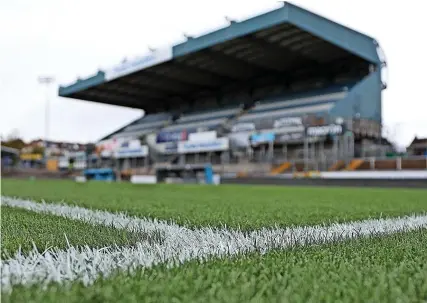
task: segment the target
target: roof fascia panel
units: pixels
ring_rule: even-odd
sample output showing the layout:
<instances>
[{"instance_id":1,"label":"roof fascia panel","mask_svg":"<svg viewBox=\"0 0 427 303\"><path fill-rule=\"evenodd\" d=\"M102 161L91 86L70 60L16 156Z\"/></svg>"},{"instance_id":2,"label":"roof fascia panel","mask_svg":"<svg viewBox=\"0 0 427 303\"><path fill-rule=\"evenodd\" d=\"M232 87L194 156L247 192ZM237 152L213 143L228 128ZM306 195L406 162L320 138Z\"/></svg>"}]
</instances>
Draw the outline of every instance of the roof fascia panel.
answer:
<instances>
[{"instance_id":1,"label":"roof fascia panel","mask_svg":"<svg viewBox=\"0 0 427 303\"><path fill-rule=\"evenodd\" d=\"M196 38L192 38L185 42L177 45L173 47L173 56L174 58L192 53L212 46L227 41L264 29L287 21L288 17L288 6L283 7L263 14L241 22L232 22L229 26Z\"/></svg>"},{"instance_id":2,"label":"roof fascia panel","mask_svg":"<svg viewBox=\"0 0 427 303\"><path fill-rule=\"evenodd\" d=\"M59 89L59 96L64 97L68 97L73 94L101 84L105 82L105 78L104 73L105 72L99 71L96 75L83 80L78 80L74 83L68 86L60 86Z\"/></svg>"},{"instance_id":3,"label":"roof fascia panel","mask_svg":"<svg viewBox=\"0 0 427 303\"><path fill-rule=\"evenodd\" d=\"M333 44L365 59L375 64L382 64L377 52L377 43L373 38L346 27L323 17L291 4L287 2L289 22L300 28Z\"/></svg>"}]
</instances>

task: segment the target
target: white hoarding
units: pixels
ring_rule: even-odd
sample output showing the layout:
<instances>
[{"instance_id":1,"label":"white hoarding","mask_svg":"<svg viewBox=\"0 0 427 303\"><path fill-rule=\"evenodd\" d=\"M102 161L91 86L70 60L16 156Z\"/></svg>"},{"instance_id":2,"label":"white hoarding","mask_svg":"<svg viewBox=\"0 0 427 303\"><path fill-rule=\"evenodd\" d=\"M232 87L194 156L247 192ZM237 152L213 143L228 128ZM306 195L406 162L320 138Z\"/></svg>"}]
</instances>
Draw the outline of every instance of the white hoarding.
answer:
<instances>
[{"instance_id":1,"label":"white hoarding","mask_svg":"<svg viewBox=\"0 0 427 303\"><path fill-rule=\"evenodd\" d=\"M172 48L170 46L166 48L158 49L147 55L139 57L132 59L105 71L105 80L110 81L119 77L133 73L140 70L171 60L173 56Z\"/></svg>"},{"instance_id":2,"label":"white hoarding","mask_svg":"<svg viewBox=\"0 0 427 303\"><path fill-rule=\"evenodd\" d=\"M129 158L146 157L148 154L148 147L146 146L140 146L138 147L131 147L121 148L115 151L114 154L115 158Z\"/></svg>"},{"instance_id":3,"label":"white hoarding","mask_svg":"<svg viewBox=\"0 0 427 303\"><path fill-rule=\"evenodd\" d=\"M335 135L339 135L343 133L343 125L331 124L329 125L320 126L308 127L307 130L307 135L310 136L318 136Z\"/></svg>"},{"instance_id":4,"label":"white hoarding","mask_svg":"<svg viewBox=\"0 0 427 303\"><path fill-rule=\"evenodd\" d=\"M204 132L190 133L188 139L188 141L206 141L215 140L217 137L217 132L215 131L207 131L209 132Z\"/></svg>"},{"instance_id":5,"label":"white hoarding","mask_svg":"<svg viewBox=\"0 0 427 303\"><path fill-rule=\"evenodd\" d=\"M157 180L156 176L142 175L132 175L130 181L131 183L136 184L153 184L157 183Z\"/></svg>"},{"instance_id":6,"label":"white hoarding","mask_svg":"<svg viewBox=\"0 0 427 303\"><path fill-rule=\"evenodd\" d=\"M218 138L214 140L204 141L191 141L179 142L178 145L178 152L181 153L197 153L202 152L221 151L228 150L229 146L229 142L228 138Z\"/></svg>"},{"instance_id":7,"label":"white hoarding","mask_svg":"<svg viewBox=\"0 0 427 303\"><path fill-rule=\"evenodd\" d=\"M254 123L238 123L234 125L233 124L231 131L232 132L240 132L255 131L256 129L256 127Z\"/></svg>"},{"instance_id":8,"label":"white hoarding","mask_svg":"<svg viewBox=\"0 0 427 303\"><path fill-rule=\"evenodd\" d=\"M301 117L284 117L274 121L273 127L276 128L280 128L290 126L296 126L301 125L303 124L302 119Z\"/></svg>"}]
</instances>

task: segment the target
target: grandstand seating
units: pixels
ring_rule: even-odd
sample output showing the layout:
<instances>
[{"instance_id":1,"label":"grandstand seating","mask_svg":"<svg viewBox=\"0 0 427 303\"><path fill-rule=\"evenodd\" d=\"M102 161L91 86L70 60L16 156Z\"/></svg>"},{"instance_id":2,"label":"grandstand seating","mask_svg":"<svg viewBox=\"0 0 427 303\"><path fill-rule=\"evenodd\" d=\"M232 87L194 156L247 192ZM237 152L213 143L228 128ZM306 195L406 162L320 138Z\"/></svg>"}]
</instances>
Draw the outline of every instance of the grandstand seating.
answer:
<instances>
[{"instance_id":1,"label":"grandstand seating","mask_svg":"<svg viewBox=\"0 0 427 303\"><path fill-rule=\"evenodd\" d=\"M175 123L164 128L168 131L177 130L187 130L196 129L200 127L203 127L208 129L212 129L224 123L230 118L234 116L240 112L240 108L237 106L229 108L217 110L211 111L213 110L208 111L192 113L185 114L180 117Z\"/></svg>"},{"instance_id":2,"label":"grandstand seating","mask_svg":"<svg viewBox=\"0 0 427 303\"><path fill-rule=\"evenodd\" d=\"M346 96L349 85L344 86L337 86L325 89L314 91L277 97L259 101L242 115L242 107L238 105L234 105L216 110L207 110L182 114L179 118L174 121L172 114L166 113L150 114L132 123L113 136L113 138L126 137L138 137L142 135L162 130L167 131L175 131L186 130L190 132L195 131L201 128L208 130L216 129L232 118L235 123L254 123L257 129L262 129L271 128L275 119L288 116L303 116L307 114L321 115L327 113L334 105L338 100L342 99Z\"/></svg>"},{"instance_id":3,"label":"grandstand seating","mask_svg":"<svg viewBox=\"0 0 427 303\"><path fill-rule=\"evenodd\" d=\"M346 96L346 92L341 89L336 88L334 92L322 92L324 93L314 92L300 96L293 96L283 97L279 99L262 101L258 102L247 114L242 116L237 119L237 123L254 123L257 129L271 128L273 121L279 118L289 116L302 116L309 114L321 115L326 113L334 106L335 102L342 99Z\"/></svg>"},{"instance_id":4,"label":"grandstand seating","mask_svg":"<svg viewBox=\"0 0 427 303\"><path fill-rule=\"evenodd\" d=\"M121 131L113 136L113 138L128 137L138 137L145 134L158 130L172 121L172 115L168 113L162 113L158 114L153 114L147 115L127 126Z\"/></svg>"},{"instance_id":5,"label":"grandstand seating","mask_svg":"<svg viewBox=\"0 0 427 303\"><path fill-rule=\"evenodd\" d=\"M165 113L155 114L149 114L127 126L122 130L112 136L113 138L130 137L138 137L142 135L162 130L165 131L177 131L181 130L194 131L202 127L209 130L214 129L227 121L227 119L231 118L237 115L242 110L238 105L224 109L206 111L202 112L188 113L184 114L175 121L172 118L172 114Z\"/></svg>"}]
</instances>

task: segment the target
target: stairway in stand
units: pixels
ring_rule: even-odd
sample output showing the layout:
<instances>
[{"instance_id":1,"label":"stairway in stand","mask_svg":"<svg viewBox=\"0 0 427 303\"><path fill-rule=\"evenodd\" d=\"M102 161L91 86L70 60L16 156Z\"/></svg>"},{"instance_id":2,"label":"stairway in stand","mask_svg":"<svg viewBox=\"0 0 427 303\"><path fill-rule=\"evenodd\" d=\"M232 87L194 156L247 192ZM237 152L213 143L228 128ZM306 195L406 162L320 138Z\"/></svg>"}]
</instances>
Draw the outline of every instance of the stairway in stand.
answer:
<instances>
[{"instance_id":1,"label":"stairway in stand","mask_svg":"<svg viewBox=\"0 0 427 303\"><path fill-rule=\"evenodd\" d=\"M290 162L285 162L280 165L276 167L271 170L271 175L277 175L283 173L287 170L291 168L291 166L292 166Z\"/></svg>"}]
</instances>

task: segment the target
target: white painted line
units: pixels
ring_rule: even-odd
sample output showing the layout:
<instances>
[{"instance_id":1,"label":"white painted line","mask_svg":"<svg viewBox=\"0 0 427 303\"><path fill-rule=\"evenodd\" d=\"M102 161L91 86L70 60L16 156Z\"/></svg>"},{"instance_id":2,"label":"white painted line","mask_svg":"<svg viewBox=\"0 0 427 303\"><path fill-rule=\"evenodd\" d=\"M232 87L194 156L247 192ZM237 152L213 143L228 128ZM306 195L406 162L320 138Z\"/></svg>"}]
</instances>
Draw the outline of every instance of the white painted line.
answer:
<instances>
[{"instance_id":1,"label":"white painted line","mask_svg":"<svg viewBox=\"0 0 427 303\"><path fill-rule=\"evenodd\" d=\"M246 232L224 228L212 228L208 227L197 229L182 227L174 223L152 219L130 217L122 213L113 214L105 211L93 210L61 204L36 203L32 201L2 197L2 204L31 210L36 212L53 214L92 223L148 232L160 232L164 238L160 243L144 241L132 247L119 247L113 246L102 249L94 249L87 247L70 247L65 250L52 249L42 253L34 251L24 256L18 252L15 256L1 263L1 284L3 289L10 289L14 284L30 285L36 283L62 282L79 280L88 286L101 276L108 277L117 270L134 270L141 267L149 267L161 263L166 263L171 266L178 265L191 259L205 260L212 257L228 257L251 252L265 253L273 249L284 249L292 247L326 243L362 237L368 237L413 230L427 227L427 215L414 215L396 218L371 219L362 221L338 224L282 228L264 228L250 232Z\"/></svg>"}]
</instances>

